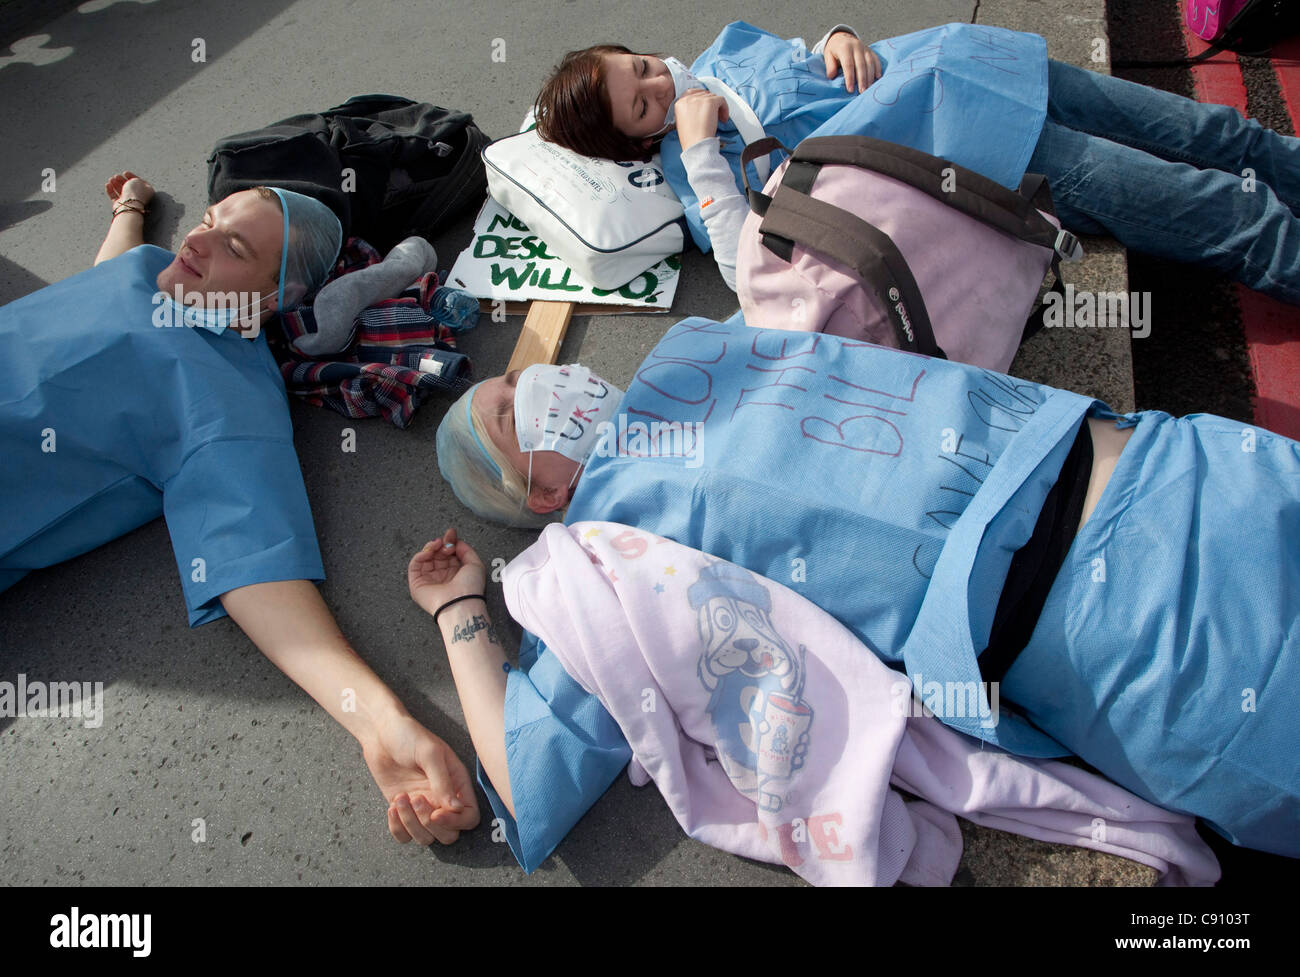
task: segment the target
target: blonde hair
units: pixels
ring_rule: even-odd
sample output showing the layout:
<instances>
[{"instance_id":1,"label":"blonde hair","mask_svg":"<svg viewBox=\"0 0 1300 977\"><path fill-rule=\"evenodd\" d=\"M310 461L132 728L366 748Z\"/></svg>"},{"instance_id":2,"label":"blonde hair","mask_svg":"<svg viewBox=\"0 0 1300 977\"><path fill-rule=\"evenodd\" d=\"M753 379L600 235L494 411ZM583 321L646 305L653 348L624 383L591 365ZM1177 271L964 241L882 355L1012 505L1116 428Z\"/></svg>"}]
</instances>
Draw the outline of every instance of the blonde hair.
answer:
<instances>
[{"instance_id":1,"label":"blonde hair","mask_svg":"<svg viewBox=\"0 0 1300 977\"><path fill-rule=\"evenodd\" d=\"M527 507L527 478L514 468L492 441L487 431L472 409L473 396L478 383L451 406L439 426L436 438L437 460L440 472L460 501L480 518L522 528L538 528L553 520L553 514L536 514Z\"/></svg>"},{"instance_id":2,"label":"blonde hair","mask_svg":"<svg viewBox=\"0 0 1300 977\"><path fill-rule=\"evenodd\" d=\"M486 454L501 471L501 488L509 498L517 504L522 503L526 511L529 488L526 476L519 472L494 443L486 429L473 410L471 405L468 413L473 430L477 436Z\"/></svg>"}]
</instances>

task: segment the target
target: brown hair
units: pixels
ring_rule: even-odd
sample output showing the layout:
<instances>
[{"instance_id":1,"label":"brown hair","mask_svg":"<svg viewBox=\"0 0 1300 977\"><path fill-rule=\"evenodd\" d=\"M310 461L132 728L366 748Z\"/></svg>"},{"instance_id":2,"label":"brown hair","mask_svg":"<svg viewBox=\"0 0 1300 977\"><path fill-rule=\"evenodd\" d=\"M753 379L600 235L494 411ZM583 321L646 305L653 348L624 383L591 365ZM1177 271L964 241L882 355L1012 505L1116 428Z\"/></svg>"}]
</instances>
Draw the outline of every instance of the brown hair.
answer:
<instances>
[{"instance_id":1,"label":"brown hair","mask_svg":"<svg viewBox=\"0 0 1300 977\"><path fill-rule=\"evenodd\" d=\"M610 98L605 83L604 56L611 54L636 54L623 45L602 44L567 53L544 85L536 100L534 108L539 136L580 154L619 161L648 159L652 151L644 147L643 140L629 137L614 127Z\"/></svg>"}]
</instances>

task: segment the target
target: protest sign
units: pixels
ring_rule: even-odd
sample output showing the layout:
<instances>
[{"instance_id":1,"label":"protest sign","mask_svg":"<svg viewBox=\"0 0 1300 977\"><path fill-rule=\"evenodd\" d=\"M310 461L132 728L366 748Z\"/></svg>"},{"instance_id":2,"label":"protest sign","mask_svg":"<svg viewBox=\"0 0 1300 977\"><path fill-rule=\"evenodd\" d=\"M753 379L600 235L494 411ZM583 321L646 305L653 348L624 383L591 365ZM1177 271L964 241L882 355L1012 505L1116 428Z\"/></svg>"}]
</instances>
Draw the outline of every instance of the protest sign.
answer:
<instances>
[{"instance_id":1,"label":"protest sign","mask_svg":"<svg viewBox=\"0 0 1300 977\"><path fill-rule=\"evenodd\" d=\"M657 263L619 288L600 289L583 280L561 260L550 252L544 242L519 220L489 197L476 219L472 242L458 257L450 273L449 283L481 299L516 301L543 300L569 302L584 306L589 304L626 306L665 311L671 306L678 282L681 264L679 255L671 256Z\"/></svg>"}]
</instances>

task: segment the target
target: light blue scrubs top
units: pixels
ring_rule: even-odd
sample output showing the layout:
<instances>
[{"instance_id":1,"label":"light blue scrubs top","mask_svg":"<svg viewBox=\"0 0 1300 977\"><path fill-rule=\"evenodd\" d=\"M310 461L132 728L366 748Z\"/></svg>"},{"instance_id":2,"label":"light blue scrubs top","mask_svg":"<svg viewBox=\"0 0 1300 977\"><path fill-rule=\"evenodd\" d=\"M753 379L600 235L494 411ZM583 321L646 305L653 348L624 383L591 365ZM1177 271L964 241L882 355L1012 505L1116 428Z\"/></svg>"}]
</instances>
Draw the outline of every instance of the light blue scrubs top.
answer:
<instances>
[{"instance_id":1,"label":"light blue scrubs top","mask_svg":"<svg viewBox=\"0 0 1300 977\"><path fill-rule=\"evenodd\" d=\"M1029 537L1085 414L1105 407L1088 398L973 367L817 334L748 328L738 316L725 324L690 318L672 327L643 363L619 405L618 415L630 422L680 422L699 435L682 443L691 457L595 457L588 462L565 521L608 520L643 529L739 564L796 590L839 620L883 660L927 681L981 681L976 656L985 646L1010 560ZM512 849L526 870L534 869L611 783L631 755L615 723L531 635L519 668L508 676L505 720L508 768L518 820L511 819L480 772L496 815L504 819ZM999 723L986 729L978 716L944 718L955 728L1022 755L1059 756L1070 752L1002 705Z\"/></svg>"},{"instance_id":2,"label":"light blue scrubs top","mask_svg":"<svg viewBox=\"0 0 1300 977\"><path fill-rule=\"evenodd\" d=\"M234 588L255 583L294 579L325 579L311 513L294 446L283 382L264 335L250 341L235 332L154 325L156 278L173 254L146 244L0 308L0 362L5 363L5 382L0 388L0 500L0 591L31 572L91 550L160 516L166 517L192 627L225 616L218 596Z\"/></svg>"},{"instance_id":3,"label":"light blue scrubs top","mask_svg":"<svg viewBox=\"0 0 1300 977\"><path fill-rule=\"evenodd\" d=\"M477 768L479 783L486 793L495 816L502 821L509 847L526 873L535 870L611 784L633 755L617 724L598 701L569 676L558 660L535 635L525 631L517 669L508 668L505 708L505 728L507 763L513 800L518 817L512 817L479 762Z\"/></svg>"},{"instance_id":4,"label":"light blue scrubs top","mask_svg":"<svg viewBox=\"0 0 1300 977\"><path fill-rule=\"evenodd\" d=\"M842 73L828 80L822 55L811 55L801 39L784 40L745 22L729 24L691 66L694 75L719 77L751 106L767 134L792 149L806 137L857 134L897 143L938 156L977 172L1009 188L1017 188L1039 139L1046 114L1048 81L1047 45L1041 36L980 25L949 24L870 44L882 63L883 75L863 93L847 93ZM680 142L674 130L663 138L660 151L667 179L683 203L694 241L702 251L710 251L710 240L682 163ZM731 167L738 190L742 187L739 160L745 143L730 120L718 126L721 151ZM772 168L780 164L781 153L771 154Z\"/></svg>"}]
</instances>

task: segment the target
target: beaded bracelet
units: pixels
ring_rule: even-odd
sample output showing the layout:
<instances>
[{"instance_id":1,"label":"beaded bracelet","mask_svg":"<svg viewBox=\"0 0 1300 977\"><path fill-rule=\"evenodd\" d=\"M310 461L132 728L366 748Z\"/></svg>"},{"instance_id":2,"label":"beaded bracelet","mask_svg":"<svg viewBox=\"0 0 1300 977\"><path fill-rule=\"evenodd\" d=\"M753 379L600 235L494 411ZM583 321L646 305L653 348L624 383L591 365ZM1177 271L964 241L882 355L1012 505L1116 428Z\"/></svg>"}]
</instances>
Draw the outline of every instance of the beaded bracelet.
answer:
<instances>
[{"instance_id":1,"label":"beaded bracelet","mask_svg":"<svg viewBox=\"0 0 1300 977\"><path fill-rule=\"evenodd\" d=\"M148 208L137 198L126 198L117 201L112 210L112 214L113 218L124 212L130 212L140 214L143 218L148 212ZM129 206L131 203L140 204L139 208Z\"/></svg>"}]
</instances>

